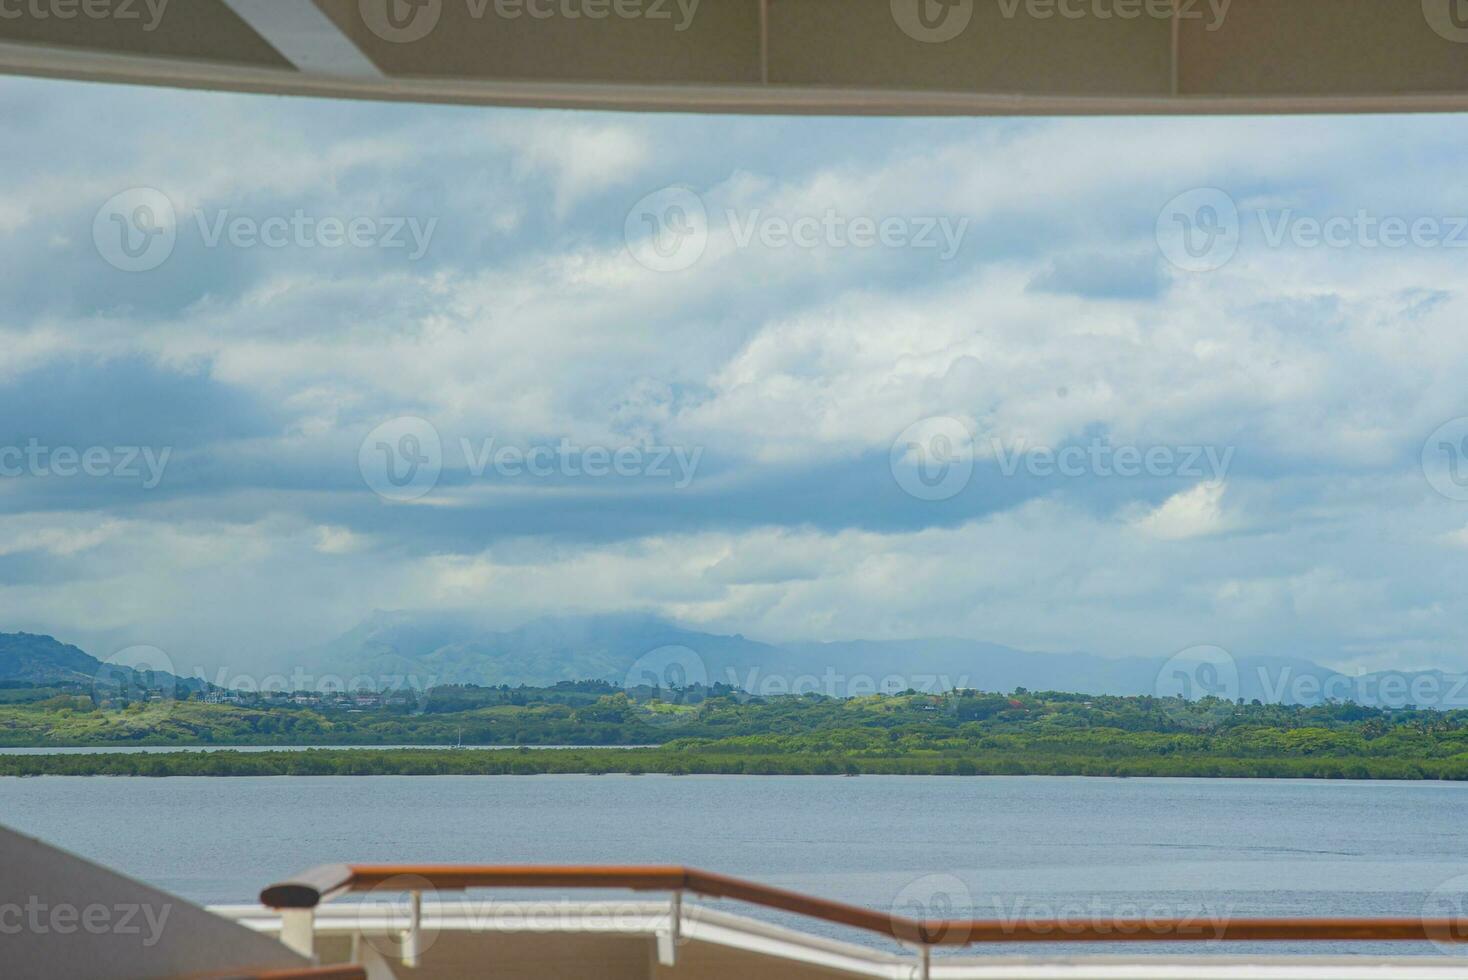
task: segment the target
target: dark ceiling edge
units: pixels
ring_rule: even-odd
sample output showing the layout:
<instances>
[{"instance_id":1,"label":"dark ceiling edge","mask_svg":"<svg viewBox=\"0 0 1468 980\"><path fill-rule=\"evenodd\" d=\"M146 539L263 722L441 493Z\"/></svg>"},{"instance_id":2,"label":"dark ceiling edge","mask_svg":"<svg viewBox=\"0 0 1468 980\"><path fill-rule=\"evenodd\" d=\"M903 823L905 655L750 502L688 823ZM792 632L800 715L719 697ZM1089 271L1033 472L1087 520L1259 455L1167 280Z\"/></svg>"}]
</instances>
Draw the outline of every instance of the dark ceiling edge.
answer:
<instances>
[{"instance_id":1,"label":"dark ceiling edge","mask_svg":"<svg viewBox=\"0 0 1468 980\"><path fill-rule=\"evenodd\" d=\"M809 87L561 83L410 78L359 79L308 75L295 70L261 69L218 63L109 54L28 44L0 43L0 73L57 79L307 97L462 105L642 112L793 115L936 116L1076 116L1443 113L1468 112L1468 92L1385 95L1277 96L1083 96L842 89Z\"/></svg>"}]
</instances>

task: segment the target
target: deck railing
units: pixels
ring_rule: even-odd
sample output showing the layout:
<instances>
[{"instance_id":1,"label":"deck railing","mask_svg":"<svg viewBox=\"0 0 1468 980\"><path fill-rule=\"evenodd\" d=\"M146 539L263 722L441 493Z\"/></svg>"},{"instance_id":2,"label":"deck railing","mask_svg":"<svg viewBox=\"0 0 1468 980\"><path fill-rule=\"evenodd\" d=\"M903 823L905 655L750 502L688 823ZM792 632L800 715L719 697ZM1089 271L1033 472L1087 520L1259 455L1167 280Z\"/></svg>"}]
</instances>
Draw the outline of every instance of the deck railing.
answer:
<instances>
[{"instance_id":1,"label":"deck railing","mask_svg":"<svg viewBox=\"0 0 1468 980\"><path fill-rule=\"evenodd\" d=\"M1043 920L919 919L825 899L683 866L538 866L332 864L317 867L261 891L261 904L282 911L282 940L309 954L315 906L345 893L385 889L412 892L410 933L418 930L422 891L459 891L477 888L625 890L667 892L672 896L671 940L678 940L683 895L734 900L879 934L919 948L925 968L931 947L997 943L1191 942L1468 942L1468 918L1400 917L1287 917L1210 919L1182 918L1113 919L1106 921Z\"/></svg>"},{"instance_id":2,"label":"deck railing","mask_svg":"<svg viewBox=\"0 0 1468 980\"><path fill-rule=\"evenodd\" d=\"M225 973L212 973L190 977L186 980L366 980L366 972L362 967L354 964L336 964L332 965L296 968L274 969L262 972L243 974L237 971L232 971Z\"/></svg>"}]
</instances>

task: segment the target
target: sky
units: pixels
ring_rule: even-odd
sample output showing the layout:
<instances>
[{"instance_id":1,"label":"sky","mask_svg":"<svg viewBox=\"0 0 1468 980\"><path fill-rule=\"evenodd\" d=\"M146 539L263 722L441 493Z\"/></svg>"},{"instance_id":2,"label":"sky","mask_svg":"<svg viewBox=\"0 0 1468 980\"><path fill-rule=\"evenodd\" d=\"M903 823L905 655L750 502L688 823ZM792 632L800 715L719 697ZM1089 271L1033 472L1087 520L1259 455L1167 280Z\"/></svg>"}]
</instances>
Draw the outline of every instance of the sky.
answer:
<instances>
[{"instance_id":1,"label":"sky","mask_svg":"<svg viewBox=\"0 0 1468 980\"><path fill-rule=\"evenodd\" d=\"M1467 668L1468 464L1465 124L1460 116L1159 119L852 119L604 114L339 102L4 79L0 101L0 629L51 633L97 654L146 643L190 664L241 663L327 641L379 609L469 610L504 628L547 614L642 610L699 628L775 641L960 636L1034 649L1154 656L1212 643L1242 655L1295 654L1345 669Z\"/></svg>"}]
</instances>

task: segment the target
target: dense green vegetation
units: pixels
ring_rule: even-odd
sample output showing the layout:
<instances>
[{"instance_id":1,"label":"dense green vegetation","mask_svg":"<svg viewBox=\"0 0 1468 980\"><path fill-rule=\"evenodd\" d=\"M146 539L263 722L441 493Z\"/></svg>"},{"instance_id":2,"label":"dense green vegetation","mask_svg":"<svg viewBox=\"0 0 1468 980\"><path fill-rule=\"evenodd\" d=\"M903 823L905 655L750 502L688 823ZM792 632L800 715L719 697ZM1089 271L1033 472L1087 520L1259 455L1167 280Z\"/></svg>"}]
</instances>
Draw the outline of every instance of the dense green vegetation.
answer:
<instances>
[{"instance_id":1,"label":"dense green vegetation","mask_svg":"<svg viewBox=\"0 0 1468 980\"><path fill-rule=\"evenodd\" d=\"M623 691L596 681L545 688L441 688L416 699L362 701L346 698L301 705L263 698L252 704L213 704L189 698L106 707L75 693L36 689L34 698L0 702L0 743L11 745L300 745L438 744L576 746L562 749L477 750L406 749L277 753L204 753L35 755L0 757L0 774L180 775L637 773L1036 774L1468 779L1468 712L1372 709L1346 703L1311 707L1019 691L1005 695L966 691L937 696L913 693L845 699L815 696L751 697L727 688L678 692Z\"/></svg>"},{"instance_id":2,"label":"dense green vegetation","mask_svg":"<svg viewBox=\"0 0 1468 980\"><path fill-rule=\"evenodd\" d=\"M98 701L92 692L62 687L36 687L25 697L16 689L0 690L0 746L419 744L645 744L655 741L655 725L643 725L604 704L622 692L601 681L576 684L564 683L551 688L436 688L429 692L360 696L299 696L308 703L298 704L285 695L232 695L227 703L210 703L204 695L180 691L176 697L117 704Z\"/></svg>"},{"instance_id":3,"label":"dense green vegetation","mask_svg":"<svg viewBox=\"0 0 1468 980\"><path fill-rule=\"evenodd\" d=\"M1113 756L1098 754L1051 755L1043 751L898 752L890 749L880 753L785 751L775 745L756 753L734 745L714 743L702 745L675 744L648 749L455 750L451 749L313 750L302 752L240 752L0 756L0 776L67 775L180 776L369 775L529 775L557 773L788 775L1040 775L1383 779L1468 779L1468 758L1420 761L1370 757L1241 759L1207 755Z\"/></svg>"}]
</instances>

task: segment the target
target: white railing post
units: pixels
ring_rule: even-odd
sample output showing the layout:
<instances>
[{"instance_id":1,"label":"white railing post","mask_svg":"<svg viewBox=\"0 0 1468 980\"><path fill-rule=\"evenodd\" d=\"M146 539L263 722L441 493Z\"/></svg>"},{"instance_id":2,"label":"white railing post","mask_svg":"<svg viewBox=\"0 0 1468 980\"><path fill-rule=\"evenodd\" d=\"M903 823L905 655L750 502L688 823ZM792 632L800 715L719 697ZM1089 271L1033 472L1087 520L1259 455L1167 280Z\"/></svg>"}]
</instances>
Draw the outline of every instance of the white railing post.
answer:
<instances>
[{"instance_id":1,"label":"white railing post","mask_svg":"<svg viewBox=\"0 0 1468 980\"><path fill-rule=\"evenodd\" d=\"M403 965L410 968L416 968L419 964L421 946L422 892L414 890L409 893L410 908L410 917L408 929L404 938L402 958Z\"/></svg>"},{"instance_id":2,"label":"white railing post","mask_svg":"<svg viewBox=\"0 0 1468 980\"><path fill-rule=\"evenodd\" d=\"M931 968L931 947L925 943L919 950L918 980L930 980Z\"/></svg>"},{"instance_id":3,"label":"white railing post","mask_svg":"<svg viewBox=\"0 0 1468 980\"><path fill-rule=\"evenodd\" d=\"M280 910L281 922L280 940L285 946L306 957L314 957L314 908L287 908Z\"/></svg>"},{"instance_id":4,"label":"white railing post","mask_svg":"<svg viewBox=\"0 0 1468 980\"><path fill-rule=\"evenodd\" d=\"M676 890L671 895L669 907L669 922L666 930L659 930L657 935L659 964L671 968L676 965L677 947L681 941L681 926L682 890Z\"/></svg>"}]
</instances>

